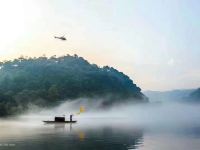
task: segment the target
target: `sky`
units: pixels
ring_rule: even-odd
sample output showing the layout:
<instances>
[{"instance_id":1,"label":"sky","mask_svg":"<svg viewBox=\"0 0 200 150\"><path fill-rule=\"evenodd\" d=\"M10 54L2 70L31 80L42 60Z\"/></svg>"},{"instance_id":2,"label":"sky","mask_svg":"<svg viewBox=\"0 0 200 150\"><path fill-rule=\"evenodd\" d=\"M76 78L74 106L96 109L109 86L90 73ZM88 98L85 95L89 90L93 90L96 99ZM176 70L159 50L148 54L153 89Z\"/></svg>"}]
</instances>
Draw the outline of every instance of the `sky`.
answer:
<instances>
[{"instance_id":1,"label":"sky","mask_svg":"<svg viewBox=\"0 0 200 150\"><path fill-rule=\"evenodd\" d=\"M77 54L87 59L90 63L94 63L100 66L109 65L125 73L143 90L166 90L196 88L200 86L200 48L200 27L200 1L198 0L102 0L9 0L0 0L0 60L6 60L15 58L21 56L40 56L44 54L47 56L55 55L59 56L67 54ZM66 35L67 41L54 40L54 36L61 36Z\"/></svg>"}]
</instances>

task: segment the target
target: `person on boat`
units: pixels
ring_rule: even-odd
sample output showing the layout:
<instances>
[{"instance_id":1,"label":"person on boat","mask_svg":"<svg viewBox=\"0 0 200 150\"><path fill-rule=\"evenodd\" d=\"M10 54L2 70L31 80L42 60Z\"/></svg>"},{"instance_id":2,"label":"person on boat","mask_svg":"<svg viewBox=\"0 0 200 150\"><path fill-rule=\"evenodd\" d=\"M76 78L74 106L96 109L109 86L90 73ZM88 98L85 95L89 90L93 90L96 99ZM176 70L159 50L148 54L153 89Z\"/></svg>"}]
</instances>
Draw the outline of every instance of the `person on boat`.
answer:
<instances>
[{"instance_id":1,"label":"person on boat","mask_svg":"<svg viewBox=\"0 0 200 150\"><path fill-rule=\"evenodd\" d=\"M73 114L70 114L70 123L72 120Z\"/></svg>"}]
</instances>

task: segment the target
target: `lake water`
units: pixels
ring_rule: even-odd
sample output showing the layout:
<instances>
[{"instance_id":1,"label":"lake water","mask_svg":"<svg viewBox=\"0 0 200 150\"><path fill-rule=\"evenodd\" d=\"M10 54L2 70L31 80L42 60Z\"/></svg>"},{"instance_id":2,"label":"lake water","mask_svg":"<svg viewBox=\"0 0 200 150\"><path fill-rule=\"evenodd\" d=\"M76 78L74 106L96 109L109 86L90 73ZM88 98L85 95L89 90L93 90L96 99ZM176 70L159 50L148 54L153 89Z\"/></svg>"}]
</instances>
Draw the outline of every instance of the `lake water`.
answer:
<instances>
[{"instance_id":1,"label":"lake water","mask_svg":"<svg viewBox=\"0 0 200 150\"><path fill-rule=\"evenodd\" d=\"M78 123L74 124L46 124L42 123L43 118L38 119L37 117L33 117L28 119L26 117L22 118L13 118L5 120L1 120L0 125L0 149L19 150L56 150L54 149L65 150L67 149L72 150L141 150L200 150L200 127L197 123L196 125L190 123L181 127L176 125L172 126L164 125L143 125L138 123L134 124L134 121L130 121L130 119L118 118L108 118L110 117L102 118L103 117L95 118L79 118Z\"/></svg>"}]
</instances>

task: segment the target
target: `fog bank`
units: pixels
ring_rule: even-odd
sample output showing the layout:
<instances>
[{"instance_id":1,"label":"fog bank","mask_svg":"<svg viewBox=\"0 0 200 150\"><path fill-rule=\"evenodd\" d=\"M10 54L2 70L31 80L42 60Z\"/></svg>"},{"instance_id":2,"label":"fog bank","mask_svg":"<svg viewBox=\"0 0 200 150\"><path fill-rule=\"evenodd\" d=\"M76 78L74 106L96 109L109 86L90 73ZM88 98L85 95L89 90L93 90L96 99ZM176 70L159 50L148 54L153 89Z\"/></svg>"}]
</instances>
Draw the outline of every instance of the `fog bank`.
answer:
<instances>
[{"instance_id":1,"label":"fog bank","mask_svg":"<svg viewBox=\"0 0 200 150\"><path fill-rule=\"evenodd\" d=\"M26 119L30 121L36 120L34 121L40 122L43 120L53 120L55 116L61 116L65 115L66 119L68 120L70 114L74 114L74 119L79 121L77 123L82 123L86 122L86 123L91 125L98 124L119 124L123 122L125 124L141 126L164 127L170 127L189 126L193 125L194 126L200 125L200 105L196 104L169 103L158 103L140 104L136 104L128 103L115 105L109 108L104 109L104 108L99 109L100 101L98 99L96 103L81 99L73 101L67 101L56 107L51 109L41 109L34 107L26 114L22 115L17 118L22 119ZM85 112L78 114L80 106L84 106Z\"/></svg>"}]
</instances>

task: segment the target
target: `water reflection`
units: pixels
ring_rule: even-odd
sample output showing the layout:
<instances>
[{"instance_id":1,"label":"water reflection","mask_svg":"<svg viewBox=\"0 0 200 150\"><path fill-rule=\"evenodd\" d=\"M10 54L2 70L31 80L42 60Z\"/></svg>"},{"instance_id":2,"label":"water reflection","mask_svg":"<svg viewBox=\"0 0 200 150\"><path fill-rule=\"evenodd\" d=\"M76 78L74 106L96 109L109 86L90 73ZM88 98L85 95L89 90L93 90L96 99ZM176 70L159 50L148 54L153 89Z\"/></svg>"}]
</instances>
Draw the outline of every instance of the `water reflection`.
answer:
<instances>
[{"instance_id":1,"label":"water reflection","mask_svg":"<svg viewBox=\"0 0 200 150\"><path fill-rule=\"evenodd\" d=\"M129 128L131 127L126 128L122 127L122 128L117 127L103 126L97 128L94 126L86 127L82 127L77 124L56 124L52 125L44 125L47 126L51 126L55 133L52 138L47 137L43 136L39 136L40 140L47 144L48 148L56 148L57 144L59 144L59 149L63 149L67 148L72 149L89 149L104 150L115 149L120 150L131 149L135 149L142 144L143 140L143 133L141 129L135 128Z\"/></svg>"},{"instance_id":2,"label":"water reflection","mask_svg":"<svg viewBox=\"0 0 200 150\"><path fill-rule=\"evenodd\" d=\"M130 147L134 149L138 147L141 143L142 139L142 131L140 130L122 130L115 128L108 127L104 127L102 128L97 130L95 129L89 129L79 132L79 141L75 141L79 143L73 145L73 149L95 149L99 150L106 149L106 150L113 149L123 150L128 148L129 147Z\"/></svg>"},{"instance_id":3,"label":"water reflection","mask_svg":"<svg viewBox=\"0 0 200 150\"><path fill-rule=\"evenodd\" d=\"M11 132L13 133L0 137L0 143L14 144L15 146L12 147L13 150L24 150L22 149L36 150L34 149L41 150L45 149L52 150L58 149L61 150L67 149L76 150L88 150L92 149L99 150L111 150L115 149L118 150L135 149L142 144L143 140L143 133L141 129L136 128L102 125L98 126L87 126L79 124L56 124L48 125L42 124L35 127L23 126L19 125L15 126L5 127L8 133ZM7 149L10 147L1 146L0 149ZM1 126L0 129L1 131Z\"/></svg>"},{"instance_id":4,"label":"water reflection","mask_svg":"<svg viewBox=\"0 0 200 150\"><path fill-rule=\"evenodd\" d=\"M0 128L0 149L25 150L27 149L32 150L45 150L43 149L53 150L57 149L62 150L66 149L75 150L88 150L92 149L97 150L132 150L136 149L143 150L147 150L151 149L156 150L167 150L171 149L182 150L190 149L195 150L199 150L200 146L200 132L199 125L195 125L169 127L155 126L148 127L136 126L132 123L119 120L118 121L101 119L97 120L92 119L92 122L84 119L75 124L44 124L40 121L27 121L27 122L19 120L20 121L1 121Z\"/></svg>"}]
</instances>

